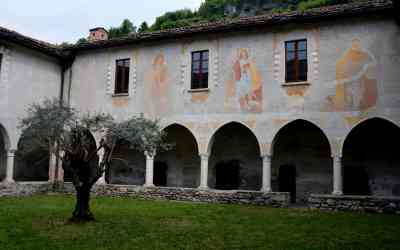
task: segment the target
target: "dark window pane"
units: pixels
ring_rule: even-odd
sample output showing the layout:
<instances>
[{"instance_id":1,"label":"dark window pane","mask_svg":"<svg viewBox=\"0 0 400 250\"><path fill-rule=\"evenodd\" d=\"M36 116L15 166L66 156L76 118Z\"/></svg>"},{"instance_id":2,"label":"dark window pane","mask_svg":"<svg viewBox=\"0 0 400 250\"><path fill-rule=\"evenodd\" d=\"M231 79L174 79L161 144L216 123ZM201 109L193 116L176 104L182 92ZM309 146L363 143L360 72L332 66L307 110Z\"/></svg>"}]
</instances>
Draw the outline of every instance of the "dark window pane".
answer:
<instances>
[{"instance_id":1,"label":"dark window pane","mask_svg":"<svg viewBox=\"0 0 400 250\"><path fill-rule=\"evenodd\" d=\"M192 59L193 61L198 60L200 60L200 52L194 52L192 55Z\"/></svg>"},{"instance_id":2,"label":"dark window pane","mask_svg":"<svg viewBox=\"0 0 400 250\"><path fill-rule=\"evenodd\" d=\"M129 73L130 67L129 69L130 63L130 59L124 59L122 60L117 60L116 63L116 68L115 87L115 93L118 94L124 93L128 93L129 87Z\"/></svg>"},{"instance_id":3,"label":"dark window pane","mask_svg":"<svg viewBox=\"0 0 400 250\"><path fill-rule=\"evenodd\" d=\"M307 52L305 51L299 51L298 54L298 60L303 60L307 59Z\"/></svg>"},{"instance_id":4,"label":"dark window pane","mask_svg":"<svg viewBox=\"0 0 400 250\"><path fill-rule=\"evenodd\" d=\"M289 52L288 51L286 60L289 61L296 59L295 58L295 52Z\"/></svg>"},{"instance_id":5,"label":"dark window pane","mask_svg":"<svg viewBox=\"0 0 400 250\"><path fill-rule=\"evenodd\" d=\"M307 45L306 41L299 41L298 44L298 50L306 50L307 49Z\"/></svg>"},{"instance_id":6,"label":"dark window pane","mask_svg":"<svg viewBox=\"0 0 400 250\"><path fill-rule=\"evenodd\" d=\"M209 52L207 51L200 51L198 52L193 52L192 55L192 71L191 88L194 89L203 88L207 88L208 86L208 75L209 59L208 61L209 56Z\"/></svg>"},{"instance_id":7,"label":"dark window pane","mask_svg":"<svg viewBox=\"0 0 400 250\"><path fill-rule=\"evenodd\" d=\"M208 51L204 51L203 53L202 51L202 59L204 60L208 60L209 58L209 52Z\"/></svg>"},{"instance_id":8,"label":"dark window pane","mask_svg":"<svg viewBox=\"0 0 400 250\"><path fill-rule=\"evenodd\" d=\"M208 71L209 62L208 61L204 61L202 64L202 68L203 70L207 70Z\"/></svg>"},{"instance_id":9,"label":"dark window pane","mask_svg":"<svg viewBox=\"0 0 400 250\"><path fill-rule=\"evenodd\" d=\"M200 61L196 62L193 62L192 66L193 68L193 70L198 70L200 67Z\"/></svg>"},{"instance_id":10,"label":"dark window pane","mask_svg":"<svg viewBox=\"0 0 400 250\"><path fill-rule=\"evenodd\" d=\"M293 42L286 42L286 50L289 51L294 51L295 49L295 43Z\"/></svg>"}]
</instances>

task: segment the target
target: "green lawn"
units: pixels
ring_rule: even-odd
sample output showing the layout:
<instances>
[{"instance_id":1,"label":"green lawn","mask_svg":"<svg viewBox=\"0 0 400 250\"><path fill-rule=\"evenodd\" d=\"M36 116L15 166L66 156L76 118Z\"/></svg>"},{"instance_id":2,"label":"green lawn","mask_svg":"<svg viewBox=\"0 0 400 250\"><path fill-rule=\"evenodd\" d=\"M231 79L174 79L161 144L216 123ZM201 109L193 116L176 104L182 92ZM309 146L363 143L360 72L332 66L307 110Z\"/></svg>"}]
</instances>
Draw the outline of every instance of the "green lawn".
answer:
<instances>
[{"instance_id":1,"label":"green lawn","mask_svg":"<svg viewBox=\"0 0 400 250\"><path fill-rule=\"evenodd\" d=\"M144 201L130 199L98 198L92 200L92 209L97 219L95 222L79 225L66 224L74 203L73 197L56 196L38 196L31 198L0 198L0 249L115 249L119 250L126 249L380 249L400 249L400 216L347 213L333 213L310 211L298 209L276 209L265 207L168 202Z\"/></svg>"}]
</instances>

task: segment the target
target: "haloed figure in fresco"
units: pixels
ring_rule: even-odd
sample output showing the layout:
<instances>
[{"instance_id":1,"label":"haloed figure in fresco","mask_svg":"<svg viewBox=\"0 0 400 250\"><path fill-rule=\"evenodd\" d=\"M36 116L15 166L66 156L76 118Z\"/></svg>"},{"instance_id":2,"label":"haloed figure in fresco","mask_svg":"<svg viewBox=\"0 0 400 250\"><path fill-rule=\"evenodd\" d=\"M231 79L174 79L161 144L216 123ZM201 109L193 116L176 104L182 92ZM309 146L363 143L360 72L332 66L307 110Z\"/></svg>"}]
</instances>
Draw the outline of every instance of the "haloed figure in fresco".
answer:
<instances>
[{"instance_id":1,"label":"haloed figure in fresco","mask_svg":"<svg viewBox=\"0 0 400 250\"><path fill-rule=\"evenodd\" d=\"M150 113L156 116L161 115L168 111L168 101L169 93L168 84L167 67L164 55L161 53L154 58L151 68L147 74L148 83L147 84L150 88L150 94L152 102L149 107L152 111Z\"/></svg>"},{"instance_id":2,"label":"haloed figure in fresco","mask_svg":"<svg viewBox=\"0 0 400 250\"><path fill-rule=\"evenodd\" d=\"M362 49L360 40L354 38L351 48L347 50L345 54L337 61L336 68L336 95L328 97L329 106L335 111L352 111L363 110L376 106L378 93L376 75L376 61L373 55L367 51Z\"/></svg>"},{"instance_id":3,"label":"haloed figure in fresco","mask_svg":"<svg viewBox=\"0 0 400 250\"><path fill-rule=\"evenodd\" d=\"M234 65L234 73L235 87L236 99L239 103L240 107L240 110L244 111L255 112L261 112L262 106L262 91L261 80L258 72L257 71L255 63L249 59L249 53L247 49L239 49L238 57Z\"/></svg>"}]
</instances>

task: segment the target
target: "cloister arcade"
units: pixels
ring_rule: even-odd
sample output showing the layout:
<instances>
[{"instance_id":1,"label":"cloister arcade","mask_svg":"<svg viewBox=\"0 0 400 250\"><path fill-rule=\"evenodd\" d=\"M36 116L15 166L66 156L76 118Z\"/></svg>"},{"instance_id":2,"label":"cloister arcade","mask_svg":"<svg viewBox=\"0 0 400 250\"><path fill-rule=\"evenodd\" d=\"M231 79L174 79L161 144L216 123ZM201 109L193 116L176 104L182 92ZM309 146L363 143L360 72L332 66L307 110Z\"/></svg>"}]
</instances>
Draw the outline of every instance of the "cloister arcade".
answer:
<instances>
[{"instance_id":1,"label":"cloister arcade","mask_svg":"<svg viewBox=\"0 0 400 250\"><path fill-rule=\"evenodd\" d=\"M200 152L198 135L188 128L180 124L172 124L163 129L167 134L167 140L175 146L171 151L159 152L155 155L147 155L131 149L126 145L121 144L116 150L112 164L112 168L104 177L103 182L119 185L135 185L194 188L218 190L247 190L269 192L290 192L292 202L306 202L310 194L362 195L383 196L400 196L400 156L397 144L400 140L400 128L390 121L380 118L372 118L363 121L348 130L343 138L342 149L334 151L331 142L325 132L315 123L301 119L292 121L284 125L276 132L271 140L271 151L266 154L262 152L259 136L250 128L239 122L230 122L221 126L209 136L207 153ZM23 150L24 138L20 138L15 156L14 151L10 150L7 133L0 125L0 177L4 182L49 181L49 152L33 152L24 157L19 156L19 151ZM69 182L71 178L69 173L64 173L64 181ZM96 147L96 141L92 138L92 147ZM36 161L39 156L46 160Z\"/></svg>"}]
</instances>

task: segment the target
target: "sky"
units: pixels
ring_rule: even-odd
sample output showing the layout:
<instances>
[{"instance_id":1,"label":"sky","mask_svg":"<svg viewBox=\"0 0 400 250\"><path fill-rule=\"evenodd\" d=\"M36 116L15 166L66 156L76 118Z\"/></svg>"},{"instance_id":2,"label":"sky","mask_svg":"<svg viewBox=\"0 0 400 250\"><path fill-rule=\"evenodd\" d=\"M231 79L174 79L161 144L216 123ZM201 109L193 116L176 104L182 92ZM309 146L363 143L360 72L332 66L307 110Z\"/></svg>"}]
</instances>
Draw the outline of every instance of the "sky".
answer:
<instances>
[{"instance_id":1,"label":"sky","mask_svg":"<svg viewBox=\"0 0 400 250\"><path fill-rule=\"evenodd\" d=\"M161 15L168 11L172 11L184 8L197 9L203 0L60 0L1 0L0 26L11 29L28 36L51 43L76 42L79 38L88 36L89 29L100 26L106 28L119 26L126 17L132 21L138 27L143 21L147 21L149 25L153 23L156 17Z\"/></svg>"}]
</instances>

